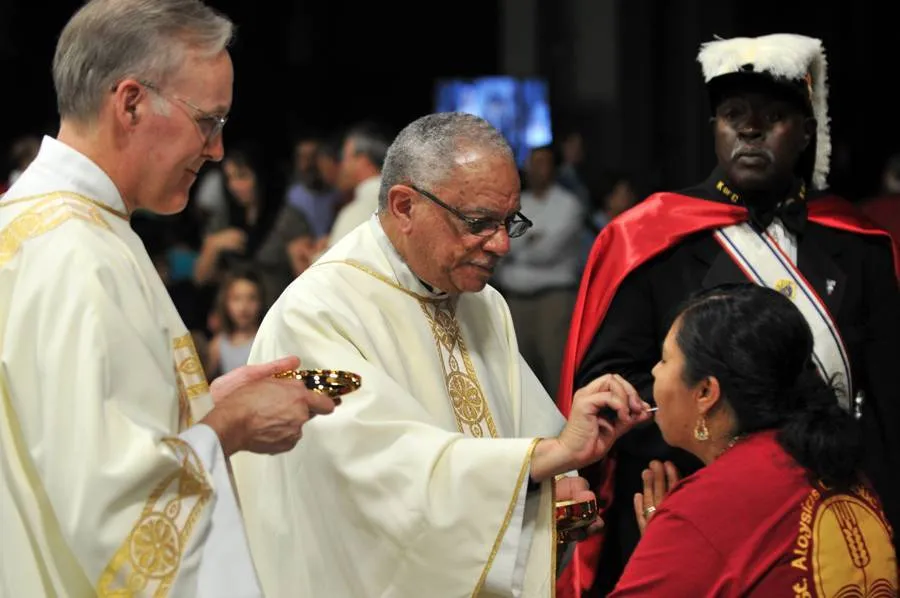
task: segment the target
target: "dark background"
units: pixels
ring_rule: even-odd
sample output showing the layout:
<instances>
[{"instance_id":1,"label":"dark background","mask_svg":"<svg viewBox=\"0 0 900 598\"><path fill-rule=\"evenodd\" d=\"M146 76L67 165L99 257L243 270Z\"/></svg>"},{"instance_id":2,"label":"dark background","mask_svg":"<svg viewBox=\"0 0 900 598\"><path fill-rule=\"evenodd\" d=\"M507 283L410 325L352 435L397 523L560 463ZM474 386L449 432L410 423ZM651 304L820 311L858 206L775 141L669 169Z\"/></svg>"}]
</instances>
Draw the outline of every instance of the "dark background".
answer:
<instances>
[{"instance_id":1,"label":"dark background","mask_svg":"<svg viewBox=\"0 0 900 598\"><path fill-rule=\"evenodd\" d=\"M875 192L883 161L900 147L895 83L900 46L896 3L864 1L833 3L797 1L605 0L492 0L431 3L274 2L239 0L214 0L210 3L226 13L239 25L232 53L236 68L235 103L226 132L225 143L251 139L264 145L267 159L282 163L289 155L292 136L299 131L331 132L361 119L378 119L395 130L433 108L433 84L438 77L495 74L538 75L549 79L555 134L578 128L587 139L590 173L611 167L628 169L638 177L644 191L685 186L704 176L714 163L700 68L695 60L699 44L717 35L727 37L782 32L800 33L822 38L828 51L833 144L832 187L855 200ZM57 35L80 1L1 0L0 5L0 67L3 103L0 145L4 152L13 138L28 132L55 132L57 124L50 66Z\"/></svg>"}]
</instances>

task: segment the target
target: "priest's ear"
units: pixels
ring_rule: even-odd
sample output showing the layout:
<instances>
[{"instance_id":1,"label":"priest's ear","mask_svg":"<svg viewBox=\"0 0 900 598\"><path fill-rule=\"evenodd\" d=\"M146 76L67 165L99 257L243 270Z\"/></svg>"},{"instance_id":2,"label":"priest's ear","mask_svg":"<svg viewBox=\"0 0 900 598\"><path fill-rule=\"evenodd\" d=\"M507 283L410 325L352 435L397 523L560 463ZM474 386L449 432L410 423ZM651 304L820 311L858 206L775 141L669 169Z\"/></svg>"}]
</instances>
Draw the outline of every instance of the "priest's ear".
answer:
<instances>
[{"instance_id":1,"label":"priest's ear","mask_svg":"<svg viewBox=\"0 0 900 598\"><path fill-rule=\"evenodd\" d=\"M386 214L396 221L401 231L407 231L411 226L412 213L415 205L414 199L416 192L407 185L399 184L391 187L387 193L386 204L382 209Z\"/></svg>"},{"instance_id":2,"label":"priest's ear","mask_svg":"<svg viewBox=\"0 0 900 598\"><path fill-rule=\"evenodd\" d=\"M147 91L143 85L137 81L132 79L125 79L112 88L113 100L112 105L116 117L120 122L123 128L128 129L134 126L137 122L143 109L142 102L147 97Z\"/></svg>"}]
</instances>

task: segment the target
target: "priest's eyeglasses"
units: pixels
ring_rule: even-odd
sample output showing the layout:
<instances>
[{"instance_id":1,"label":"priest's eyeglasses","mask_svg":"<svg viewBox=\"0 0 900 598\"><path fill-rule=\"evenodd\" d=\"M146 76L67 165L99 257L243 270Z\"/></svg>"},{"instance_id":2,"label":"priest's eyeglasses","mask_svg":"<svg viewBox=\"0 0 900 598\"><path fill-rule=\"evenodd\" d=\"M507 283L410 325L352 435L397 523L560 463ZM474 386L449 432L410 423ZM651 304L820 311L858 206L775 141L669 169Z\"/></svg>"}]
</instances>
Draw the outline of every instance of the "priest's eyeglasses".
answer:
<instances>
[{"instance_id":1,"label":"priest's eyeglasses","mask_svg":"<svg viewBox=\"0 0 900 598\"><path fill-rule=\"evenodd\" d=\"M449 212L465 224L467 231L474 235L482 237L489 237L495 234L502 226L510 238L520 237L533 226L533 222L518 211L502 221L494 218L478 218L469 216L447 204L431 193L410 184L409 186L421 195Z\"/></svg>"},{"instance_id":2,"label":"priest's eyeglasses","mask_svg":"<svg viewBox=\"0 0 900 598\"><path fill-rule=\"evenodd\" d=\"M161 97L169 101L177 101L196 112L196 116L192 117L205 141L208 144L220 134L228 120L227 116L221 116L205 111L192 102L177 96L168 94L164 92L157 86L151 82L140 79L140 83L157 94Z\"/></svg>"}]
</instances>

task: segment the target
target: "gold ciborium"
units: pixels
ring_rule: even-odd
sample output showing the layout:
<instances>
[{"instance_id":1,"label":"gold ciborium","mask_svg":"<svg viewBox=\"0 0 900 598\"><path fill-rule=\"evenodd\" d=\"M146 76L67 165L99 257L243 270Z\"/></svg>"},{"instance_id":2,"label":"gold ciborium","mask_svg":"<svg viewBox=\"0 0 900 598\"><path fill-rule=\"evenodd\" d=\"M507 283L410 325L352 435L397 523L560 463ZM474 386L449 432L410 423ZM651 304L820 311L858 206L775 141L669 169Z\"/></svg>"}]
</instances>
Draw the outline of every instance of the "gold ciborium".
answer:
<instances>
[{"instance_id":1,"label":"gold ciborium","mask_svg":"<svg viewBox=\"0 0 900 598\"><path fill-rule=\"evenodd\" d=\"M572 534L579 529L587 527L596 520L598 513L597 503L595 499L584 501L561 501L556 503L556 517L557 543L562 544L575 540Z\"/></svg>"},{"instance_id":2,"label":"gold ciborium","mask_svg":"<svg viewBox=\"0 0 900 598\"><path fill-rule=\"evenodd\" d=\"M286 379L295 379L303 382L308 389L328 395L337 403L341 402L339 397L357 390L361 384L361 377L355 373L337 370L314 369L316 370L287 370L274 375L275 378Z\"/></svg>"}]
</instances>

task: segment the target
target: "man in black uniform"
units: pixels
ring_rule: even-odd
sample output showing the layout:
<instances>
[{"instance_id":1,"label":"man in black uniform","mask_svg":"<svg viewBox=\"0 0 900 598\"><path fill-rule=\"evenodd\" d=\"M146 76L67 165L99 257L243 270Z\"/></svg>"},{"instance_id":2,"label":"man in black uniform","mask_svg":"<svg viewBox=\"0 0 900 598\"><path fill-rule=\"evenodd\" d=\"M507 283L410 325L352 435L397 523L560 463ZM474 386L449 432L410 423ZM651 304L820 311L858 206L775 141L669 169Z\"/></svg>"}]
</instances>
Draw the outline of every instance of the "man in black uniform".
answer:
<instances>
[{"instance_id":1,"label":"man in black uniform","mask_svg":"<svg viewBox=\"0 0 900 598\"><path fill-rule=\"evenodd\" d=\"M569 336L558 403L567 414L573 389L606 372L620 373L652 403L652 368L660 358L660 346L681 302L696 290L728 282L754 282L775 288L790 296L808 319L816 340L813 362L823 375L837 380L841 405L858 413L867 445L866 472L883 500L884 508L895 529L900 522L900 394L893 372L900 360L900 298L898 294L896 250L887 235L875 227L848 202L826 192L830 150L825 59L821 41L797 35L774 35L704 43L699 55L713 110L712 122L718 164L707 180L681 193L657 193L610 223L597 239L584 274ZM665 445L655 424L632 431L616 443L616 455L588 474L606 508L604 535L579 544L559 580L559 597L604 595L614 586L639 538L631 497L642 488L641 473L652 460L672 460L685 476L702 465L692 457Z\"/></svg>"}]
</instances>

